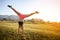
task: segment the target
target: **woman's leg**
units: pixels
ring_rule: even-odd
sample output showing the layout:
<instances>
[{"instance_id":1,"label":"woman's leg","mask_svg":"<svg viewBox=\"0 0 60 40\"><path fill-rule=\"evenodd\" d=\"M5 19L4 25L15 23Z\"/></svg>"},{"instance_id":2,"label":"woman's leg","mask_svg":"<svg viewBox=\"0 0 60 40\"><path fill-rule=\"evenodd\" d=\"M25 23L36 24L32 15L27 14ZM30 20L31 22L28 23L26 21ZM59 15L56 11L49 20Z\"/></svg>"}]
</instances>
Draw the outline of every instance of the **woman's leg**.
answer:
<instances>
[{"instance_id":1,"label":"woman's leg","mask_svg":"<svg viewBox=\"0 0 60 40\"><path fill-rule=\"evenodd\" d=\"M23 26L21 27L22 33L23 35L24 33L24 27Z\"/></svg>"},{"instance_id":2,"label":"woman's leg","mask_svg":"<svg viewBox=\"0 0 60 40\"><path fill-rule=\"evenodd\" d=\"M19 20L18 25L19 25L18 28L18 35L20 33L21 23Z\"/></svg>"},{"instance_id":3,"label":"woman's leg","mask_svg":"<svg viewBox=\"0 0 60 40\"><path fill-rule=\"evenodd\" d=\"M20 33L20 25L18 28L18 33Z\"/></svg>"},{"instance_id":4,"label":"woman's leg","mask_svg":"<svg viewBox=\"0 0 60 40\"><path fill-rule=\"evenodd\" d=\"M23 26L19 26L18 29L18 35L22 30L22 34L24 34L24 30Z\"/></svg>"}]
</instances>

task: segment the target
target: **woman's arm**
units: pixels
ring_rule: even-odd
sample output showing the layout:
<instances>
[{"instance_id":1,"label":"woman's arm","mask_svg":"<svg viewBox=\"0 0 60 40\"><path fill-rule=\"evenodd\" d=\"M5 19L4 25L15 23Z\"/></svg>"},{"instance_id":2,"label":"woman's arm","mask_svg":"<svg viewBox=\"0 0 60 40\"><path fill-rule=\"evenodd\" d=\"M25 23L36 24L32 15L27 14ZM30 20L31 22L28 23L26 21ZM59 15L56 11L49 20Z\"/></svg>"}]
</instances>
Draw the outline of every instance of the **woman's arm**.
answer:
<instances>
[{"instance_id":1,"label":"woman's arm","mask_svg":"<svg viewBox=\"0 0 60 40\"><path fill-rule=\"evenodd\" d=\"M11 6L9 4L8 7L12 9L17 15L18 15L22 14L20 13Z\"/></svg>"},{"instance_id":2,"label":"woman's arm","mask_svg":"<svg viewBox=\"0 0 60 40\"><path fill-rule=\"evenodd\" d=\"M33 16L31 15L38 14L40 12L36 11L30 14L26 15L26 17Z\"/></svg>"}]
</instances>

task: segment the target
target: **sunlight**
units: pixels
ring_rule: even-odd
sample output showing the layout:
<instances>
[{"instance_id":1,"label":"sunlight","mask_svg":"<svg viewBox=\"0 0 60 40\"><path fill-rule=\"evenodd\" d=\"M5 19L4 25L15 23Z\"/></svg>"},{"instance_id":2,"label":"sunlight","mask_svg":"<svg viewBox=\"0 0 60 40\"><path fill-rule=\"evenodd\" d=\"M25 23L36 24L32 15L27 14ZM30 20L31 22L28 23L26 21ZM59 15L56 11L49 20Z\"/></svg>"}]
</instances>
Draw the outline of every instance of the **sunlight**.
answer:
<instances>
[{"instance_id":1,"label":"sunlight","mask_svg":"<svg viewBox=\"0 0 60 40\"><path fill-rule=\"evenodd\" d=\"M9 0L5 1L2 1L1 4L4 4L0 6L3 8L0 8L1 9L0 12L1 14L0 15L16 15L12 10L7 7L8 4L11 4L15 9L23 14L29 14L35 11L39 11L40 13L27 18L27 19L36 18L42 19L46 21L53 21L60 22L60 1L58 0L59 1L55 0L50 1L52 0L26 0L28 1L18 0L19 1L15 0L10 1L12 0L7 1Z\"/></svg>"}]
</instances>

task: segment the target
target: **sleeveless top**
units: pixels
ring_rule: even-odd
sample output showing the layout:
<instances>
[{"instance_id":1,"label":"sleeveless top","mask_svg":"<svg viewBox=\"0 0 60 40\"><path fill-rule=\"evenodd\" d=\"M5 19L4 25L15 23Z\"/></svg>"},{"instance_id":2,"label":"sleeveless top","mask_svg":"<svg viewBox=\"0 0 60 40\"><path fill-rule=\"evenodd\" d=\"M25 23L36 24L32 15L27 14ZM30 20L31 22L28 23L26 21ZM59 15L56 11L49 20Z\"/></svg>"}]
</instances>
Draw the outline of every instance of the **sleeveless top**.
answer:
<instances>
[{"instance_id":1,"label":"sleeveless top","mask_svg":"<svg viewBox=\"0 0 60 40\"><path fill-rule=\"evenodd\" d=\"M19 15L20 21L23 21L26 16L27 15L21 14Z\"/></svg>"}]
</instances>

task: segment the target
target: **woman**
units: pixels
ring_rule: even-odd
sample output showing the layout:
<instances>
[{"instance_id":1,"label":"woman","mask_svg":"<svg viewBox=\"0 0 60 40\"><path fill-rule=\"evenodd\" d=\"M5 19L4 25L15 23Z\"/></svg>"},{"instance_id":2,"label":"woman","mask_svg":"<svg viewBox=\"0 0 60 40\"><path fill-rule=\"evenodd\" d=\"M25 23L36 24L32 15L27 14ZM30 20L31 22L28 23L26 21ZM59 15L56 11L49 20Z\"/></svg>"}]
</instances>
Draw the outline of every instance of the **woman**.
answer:
<instances>
[{"instance_id":1,"label":"woman","mask_svg":"<svg viewBox=\"0 0 60 40\"><path fill-rule=\"evenodd\" d=\"M24 18L26 18L34 14L38 14L39 12L36 11L30 14L25 15L20 13L20 12L17 11L10 5L7 6L10 8L19 16L20 20L18 23L19 24L18 31L19 34L20 30L21 27L22 33L24 32L23 22Z\"/></svg>"}]
</instances>

